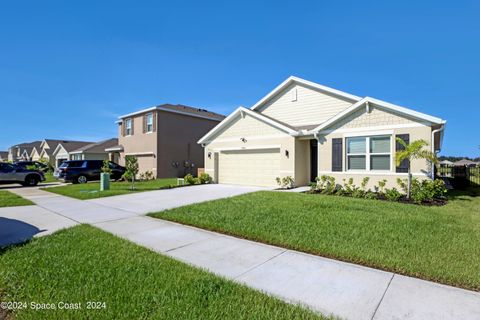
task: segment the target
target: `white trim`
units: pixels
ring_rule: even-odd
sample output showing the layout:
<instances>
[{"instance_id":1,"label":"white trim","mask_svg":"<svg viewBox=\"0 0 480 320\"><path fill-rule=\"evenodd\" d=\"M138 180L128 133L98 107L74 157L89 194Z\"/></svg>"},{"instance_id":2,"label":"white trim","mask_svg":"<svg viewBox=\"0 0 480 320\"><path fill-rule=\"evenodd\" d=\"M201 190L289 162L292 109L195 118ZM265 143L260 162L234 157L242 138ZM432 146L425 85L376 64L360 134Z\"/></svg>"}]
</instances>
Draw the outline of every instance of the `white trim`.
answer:
<instances>
[{"instance_id":1,"label":"white trim","mask_svg":"<svg viewBox=\"0 0 480 320\"><path fill-rule=\"evenodd\" d=\"M386 171L383 172L379 171L369 171L371 172L363 171L335 171L337 172L329 171L318 171L318 174L331 174L356 175L367 175L365 176L372 175L395 176L406 176L409 174L407 173L401 173ZM429 173L416 172L418 173L412 173L413 176L424 176L429 177Z\"/></svg>"},{"instance_id":2,"label":"white trim","mask_svg":"<svg viewBox=\"0 0 480 320\"><path fill-rule=\"evenodd\" d=\"M146 155L155 155L155 153L153 152L135 152L131 153L125 153L125 156L132 155L137 155L141 156Z\"/></svg>"},{"instance_id":3,"label":"white trim","mask_svg":"<svg viewBox=\"0 0 480 320\"><path fill-rule=\"evenodd\" d=\"M262 115L261 114L240 106L235 111L222 121L205 135L196 143L201 144L206 143L207 139L229 124L238 114L244 113L266 123L291 135L297 134L297 131L296 131L273 120Z\"/></svg>"},{"instance_id":4,"label":"white trim","mask_svg":"<svg viewBox=\"0 0 480 320\"><path fill-rule=\"evenodd\" d=\"M281 149L281 146L279 145L265 145L261 146L243 147L236 147L222 148L218 148L210 149L214 152L233 151L252 150L266 150L277 149Z\"/></svg>"},{"instance_id":5,"label":"white trim","mask_svg":"<svg viewBox=\"0 0 480 320\"><path fill-rule=\"evenodd\" d=\"M317 132L320 134L341 133L348 133L352 132L367 131L372 132L375 130L392 129L413 128L430 126L426 123L408 123L404 124L390 125L375 126L371 127L349 128L343 128L331 130L324 130ZM310 131L310 135L312 134Z\"/></svg>"},{"instance_id":6,"label":"white trim","mask_svg":"<svg viewBox=\"0 0 480 320\"><path fill-rule=\"evenodd\" d=\"M106 147L105 152L113 152L118 151L122 151L125 149L122 147L110 147L112 148L107 148Z\"/></svg>"},{"instance_id":7,"label":"white trim","mask_svg":"<svg viewBox=\"0 0 480 320\"><path fill-rule=\"evenodd\" d=\"M344 132L343 137L352 137L371 136L380 136L393 135L393 130L384 130L382 131L369 131L357 132L345 133Z\"/></svg>"},{"instance_id":8,"label":"white trim","mask_svg":"<svg viewBox=\"0 0 480 320\"><path fill-rule=\"evenodd\" d=\"M208 116L204 116L182 111L174 110L168 108L164 108L159 106L154 106L156 107L152 107L144 109L134 112L120 116L118 121L116 122L121 123L122 119L135 116L144 113L156 110L162 111L179 114L185 115L193 117L201 118L205 119L212 120L219 122L221 121L220 119Z\"/></svg>"},{"instance_id":9,"label":"white trim","mask_svg":"<svg viewBox=\"0 0 480 320\"><path fill-rule=\"evenodd\" d=\"M406 115L422 120L437 124L442 124L446 122L445 120L422 113L403 107L399 106L383 101L369 97L366 97L361 100L329 119L312 130L312 132L317 132L329 126L357 110L361 107L366 103L372 103L378 107L383 108L394 111L398 113Z\"/></svg>"},{"instance_id":10,"label":"white trim","mask_svg":"<svg viewBox=\"0 0 480 320\"><path fill-rule=\"evenodd\" d=\"M273 135L255 136L246 136L244 137L247 141L256 140L265 140L279 138L284 138L289 136L285 134L271 134ZM237 137L219 139L215 139L210 141L206 141L203 143L209 143L213 142L217 143L230 142L235 142L239 141L243 137L239 136Z\"/></svg>"},{"instance_id":11,"label":"white trim","mask_svg":"<svg viewBox=\"0 0 480 320\"><path fill-rule=\"evenodd\" d=\"M345 92L328 87L300 78L293 76L291 76L288 78L261 99L250 108L252 110L256 110L260 108L263 104L290 85L290 84L295 83L301 84L321 91L353 101L358 101L362 98Z\"/></svg>"}]
</instances>

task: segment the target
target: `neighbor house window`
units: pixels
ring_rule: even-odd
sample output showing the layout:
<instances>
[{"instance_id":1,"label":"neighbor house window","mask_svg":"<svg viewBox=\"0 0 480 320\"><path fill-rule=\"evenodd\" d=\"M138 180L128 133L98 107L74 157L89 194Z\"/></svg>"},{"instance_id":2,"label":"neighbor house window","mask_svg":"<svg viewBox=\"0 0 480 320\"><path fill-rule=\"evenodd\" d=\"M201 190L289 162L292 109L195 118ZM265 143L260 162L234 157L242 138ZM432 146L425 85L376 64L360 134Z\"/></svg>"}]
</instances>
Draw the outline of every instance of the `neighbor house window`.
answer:
<instances>
[{"instance_id":1,"label":"neighbor house window","mask_svg":"<svg viewBox=\"0 0 480 320\"><path fill-rule=\"evenodd\" d=\"M350 137L346 139L347 170L380 171L390 171L391 155L391 140L390 136L372 136L370 137Z\"/></svg>"},{"instance_id":2,"label":"neighbor house window","mask_svg":"<svg viewBox=\"0 0 480 320\"><path fill-rule=\"evenodd\" d=\"M126 119L125 122L125 135L129 136L130 135L132 134L132 119Z\"/></svg>"},{"instance_id":3,"label":"neighbor house window","mask_svg":"<svg viewBox=\"0 0 480 320\"><path fill-rule=\"evenodd\" d=\"M146 132L153 132L153 113L150 113L146 115Z\"/></svg>"}]
</instances>

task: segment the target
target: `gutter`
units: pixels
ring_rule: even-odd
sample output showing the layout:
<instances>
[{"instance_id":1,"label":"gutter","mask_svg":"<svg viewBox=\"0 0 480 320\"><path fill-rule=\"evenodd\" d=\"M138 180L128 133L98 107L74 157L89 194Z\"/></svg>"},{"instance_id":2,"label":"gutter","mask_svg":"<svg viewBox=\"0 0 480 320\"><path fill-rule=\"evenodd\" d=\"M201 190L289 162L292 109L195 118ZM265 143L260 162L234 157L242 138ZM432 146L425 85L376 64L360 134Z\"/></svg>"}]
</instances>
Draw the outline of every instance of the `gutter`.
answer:
<instances>
[{"instance_id":1,"label":"gutter","mask_svg":"<svg viewBox=\"0 0 480 320\"><path fill-rule=\"evenodd\" d=\"M445 127L445 122L443 122L440 128L433 130L431 134L431 152L436 155L437 153L441 151L441 147L443 139L443 134ZM435 143L434 139L435 135L437 132L440 132L440 135L439 140L440 138L439 145L439 149L437 150L435 150ZM432 162L431 178L434 179L434 165Z\"/></svg>"}]
</instances>

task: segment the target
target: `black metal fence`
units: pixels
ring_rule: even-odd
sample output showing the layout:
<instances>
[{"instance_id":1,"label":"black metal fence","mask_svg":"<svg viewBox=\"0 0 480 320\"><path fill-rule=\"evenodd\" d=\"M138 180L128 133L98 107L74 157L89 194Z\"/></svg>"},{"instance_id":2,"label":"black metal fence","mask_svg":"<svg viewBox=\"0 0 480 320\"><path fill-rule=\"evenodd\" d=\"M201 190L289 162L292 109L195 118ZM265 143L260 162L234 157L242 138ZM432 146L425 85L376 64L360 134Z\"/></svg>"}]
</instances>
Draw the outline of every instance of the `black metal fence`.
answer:
<instances>
[{"instance_id":1,"label":"black metal fence","mask_svg":"<svg viewBox=\"0 0 480 320\"><path fill-rule=\"evenodd\" d=\"M450 181L455 188L460 188L468 186L480 186L480 167L454 166L443 166L437 168L436 173L438 177L445 178L449 178Z\"/></svg>"}]
</instances>

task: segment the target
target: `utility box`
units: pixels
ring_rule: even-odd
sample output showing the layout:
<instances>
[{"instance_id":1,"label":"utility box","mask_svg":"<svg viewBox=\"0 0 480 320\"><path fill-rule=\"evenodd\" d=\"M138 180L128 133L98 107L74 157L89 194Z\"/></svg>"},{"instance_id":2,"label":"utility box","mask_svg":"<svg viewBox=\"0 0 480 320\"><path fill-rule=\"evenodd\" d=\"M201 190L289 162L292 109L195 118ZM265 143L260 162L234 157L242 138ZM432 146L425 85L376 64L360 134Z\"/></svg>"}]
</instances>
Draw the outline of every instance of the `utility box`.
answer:
<instances>
[{"instance_id":1,"label":"utility box","mask_svg":"<svg viewBox=\"0 0 480 320\"><path fill-rule=\"evenodd\" d=\"M100 191L110 190L110 174L108 173L101 173L100 186Z\"/></svg>"}]
</instances>

